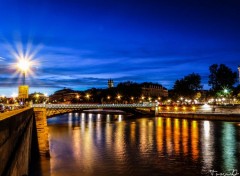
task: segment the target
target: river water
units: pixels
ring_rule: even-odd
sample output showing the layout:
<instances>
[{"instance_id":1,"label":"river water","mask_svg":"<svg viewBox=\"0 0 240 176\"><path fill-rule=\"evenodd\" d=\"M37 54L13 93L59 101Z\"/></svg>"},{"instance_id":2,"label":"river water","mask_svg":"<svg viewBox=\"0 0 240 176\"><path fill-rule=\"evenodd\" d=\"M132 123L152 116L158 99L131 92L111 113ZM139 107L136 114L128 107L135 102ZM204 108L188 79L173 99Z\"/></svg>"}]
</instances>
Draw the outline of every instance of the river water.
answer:
<instances>
[{"instance_id":1,"label":"river water","mask_svg":"<svg viewBox=\"0 0 240 176\"><path fill-rule=\"evenodd\" d=\"M68 176L114 176L123 175L140 176L151 175L155 176L162 175L199 175L236 174L240 175L240 122L234 122L180 119L174 118L148 117L139 117L133 118L122 115L75 113L70 113L64 115L58 116L48 119L50 154L50 159L43 159L40 163L40 167L35 170L35 175Z\"/></svg>"}]
</instances>

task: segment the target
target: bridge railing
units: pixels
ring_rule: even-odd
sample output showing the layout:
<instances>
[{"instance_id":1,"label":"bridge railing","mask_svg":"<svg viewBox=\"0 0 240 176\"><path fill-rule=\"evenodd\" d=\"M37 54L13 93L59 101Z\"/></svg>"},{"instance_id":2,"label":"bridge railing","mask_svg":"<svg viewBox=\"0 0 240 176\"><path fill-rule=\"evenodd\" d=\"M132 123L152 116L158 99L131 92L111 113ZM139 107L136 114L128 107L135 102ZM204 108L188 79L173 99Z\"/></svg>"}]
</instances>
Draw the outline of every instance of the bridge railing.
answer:
<instances>
[{"instance_id":1,"label":"bridge railing","mask_svg":"<svg viewBox=\"0 0 240 176\"><path fill-rule=\"evenodd\" d=\"M75 109L94 108L147 108L156 107L156 103L147 103L141 104L143 103L138 103L136 104L33 104L32 107L39 108L56 109Z\"/></svg>"}]
</instances>

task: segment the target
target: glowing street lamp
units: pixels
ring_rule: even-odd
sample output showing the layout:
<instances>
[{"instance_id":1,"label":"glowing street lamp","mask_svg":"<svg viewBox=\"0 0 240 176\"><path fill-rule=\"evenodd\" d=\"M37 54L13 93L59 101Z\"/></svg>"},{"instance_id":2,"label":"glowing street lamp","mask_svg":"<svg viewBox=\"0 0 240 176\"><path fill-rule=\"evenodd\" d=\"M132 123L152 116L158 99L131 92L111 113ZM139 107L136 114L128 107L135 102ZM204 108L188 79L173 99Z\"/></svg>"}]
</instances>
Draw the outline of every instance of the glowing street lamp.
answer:
<instances>
[{"instance_id":1,"label":"glowing street lamp","mask_svg":"<svg viewBox=\"0 0 240 176\"><path fill-rule=\"evenodd\" d=\"M120 100L121 99L121 95L118 95L117 98L118 99Z\"/></svg>"},{"instance_id":2,"label":"glowing street lamp","mask_svg":"<svg viewBox=\"0 0 240 176\"><path fill-rule=\"evenodd\" d=\"M225 89L223 90L226 95L228 93L228 89Z\"/></svg>"},{"instance_id":3,"label":"glowing street lamp","mask_svg":"<svg viewBox=\"0 0 240 176\"><path fill-rule=\"evenodd\" d=\"M17 66L20 72L21 71L23 74L23 85L25 85L26 73L30 70L31 64L31 63L28 59L24 58L22 58L22 60L21 58L17 64Z\"/></svg>"}]
</instances>

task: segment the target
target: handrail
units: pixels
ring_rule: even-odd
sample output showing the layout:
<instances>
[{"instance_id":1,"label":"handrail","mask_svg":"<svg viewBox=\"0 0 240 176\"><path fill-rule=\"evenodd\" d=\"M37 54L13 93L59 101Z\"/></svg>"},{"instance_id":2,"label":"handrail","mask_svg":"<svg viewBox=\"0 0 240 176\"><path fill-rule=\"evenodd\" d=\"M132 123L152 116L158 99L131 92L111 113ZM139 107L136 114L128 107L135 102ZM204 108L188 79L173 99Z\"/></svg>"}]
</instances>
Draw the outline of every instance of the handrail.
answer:
<instances>
[{"instance_id":1,"label":"handrail","mask_svg":"<svg viewBox=\"0 0 240 176\"><path fill-rule=\"evenodd\" d=\"M137 103L133 104L33 104L32 107L34 108L38 108L55 109L78 109L91 108L89 109L96 108L147 108L156 107L156 103L146 103L142 104L140 103Z\"/></svg>"}]
</instances>

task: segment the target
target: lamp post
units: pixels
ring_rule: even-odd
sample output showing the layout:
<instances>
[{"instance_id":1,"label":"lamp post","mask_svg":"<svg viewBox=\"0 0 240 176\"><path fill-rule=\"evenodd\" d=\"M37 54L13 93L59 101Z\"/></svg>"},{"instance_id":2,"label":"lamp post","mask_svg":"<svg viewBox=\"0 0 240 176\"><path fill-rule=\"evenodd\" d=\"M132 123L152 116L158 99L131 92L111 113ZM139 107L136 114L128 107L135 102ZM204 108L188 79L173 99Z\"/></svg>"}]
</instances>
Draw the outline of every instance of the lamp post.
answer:
<instances>
[{"instance_id":1,"label":"lamp post","mask_svg":"<svg viewBox=\"0 0 240 176\"><path fill-rule=\"evenodd\" d=\"M27 97L28 99L28 94L29 88L27 84L26 86L26 75L29 70L30 72L30 69L31 63L29 59L25 58L21 58L19 59L18 60L17 67L20 72L22 72L23 76L23 80L22 85L19 86L19 91L18 98L21 99L22 99L22 105L24 105L24 101Z\"/></svg>"},{"instance_id":2,"label":"lamp post","mask_svg":"<svg viewBox=\"0 0 240 176\"><path fill-rule=\"evenodd\" d=\"M17 65L19 70L23 73L23 85L27 84L26 83L26 73L29 71L30 67L31 66L29 61L25 58L21 59L20 59Z\"/></svg>"}]
</instances>

